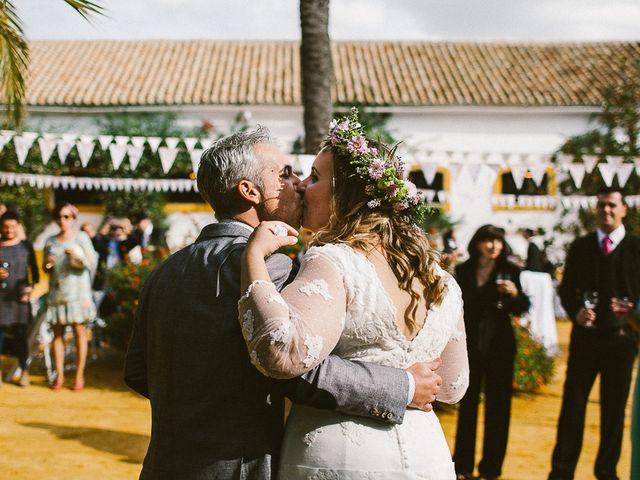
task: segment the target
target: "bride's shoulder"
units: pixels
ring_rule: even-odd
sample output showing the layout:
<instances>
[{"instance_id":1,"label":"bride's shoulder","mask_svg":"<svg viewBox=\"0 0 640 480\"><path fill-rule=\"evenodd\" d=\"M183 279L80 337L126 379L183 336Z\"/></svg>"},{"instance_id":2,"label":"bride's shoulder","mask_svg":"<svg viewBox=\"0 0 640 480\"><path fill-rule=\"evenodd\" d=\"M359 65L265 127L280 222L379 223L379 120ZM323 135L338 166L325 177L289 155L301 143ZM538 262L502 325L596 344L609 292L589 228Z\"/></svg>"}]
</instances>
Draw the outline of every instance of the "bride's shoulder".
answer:
<instances>
[{"instance_id":1,"label":"bride's shoulder","mask_svg":"<svg viewBox=\"0 0 640 480\"><path fill-rule=\"evenodd\" d=\"M329 260L337 266L343 268L348 264L352 263L355 255L355 251L347 245L343 244L331 244L327 244L314 246L308 249L301 262L306 263L314 261L320 258L324 258Z\"/></svg>"}]
</instances>

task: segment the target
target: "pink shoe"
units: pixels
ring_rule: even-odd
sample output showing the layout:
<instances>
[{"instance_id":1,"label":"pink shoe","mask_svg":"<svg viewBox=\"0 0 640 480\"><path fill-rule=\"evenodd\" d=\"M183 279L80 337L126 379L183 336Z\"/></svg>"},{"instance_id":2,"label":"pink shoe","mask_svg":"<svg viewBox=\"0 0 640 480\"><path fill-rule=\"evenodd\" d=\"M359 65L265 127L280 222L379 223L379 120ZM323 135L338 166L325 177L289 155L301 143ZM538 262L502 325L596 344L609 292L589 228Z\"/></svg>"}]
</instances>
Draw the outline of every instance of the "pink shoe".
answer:
<instances>
[{"instance_id":1,"label":"pink shoe","mask_svg":"<svg viewBox=\"0 0 640 480\"><path fill-rule=\"evenodd\" d=\"M55 391L58 391L62 389L64 385L64 380L60 378L57 378L53 384L51 385L51 389Z\"/></svg>"},{"instance_id":2,"label":"pink shoe","mask_svg":"<svg viewBox=\"0 0 640 480\"><path fill-rule=\"evenodd\" d=\"M85 383L84 385L84 381L85 380L81 381L76 380L71 388L71 390L76 391L81 391L84 389Z\"/></svg>"}]
</instances>

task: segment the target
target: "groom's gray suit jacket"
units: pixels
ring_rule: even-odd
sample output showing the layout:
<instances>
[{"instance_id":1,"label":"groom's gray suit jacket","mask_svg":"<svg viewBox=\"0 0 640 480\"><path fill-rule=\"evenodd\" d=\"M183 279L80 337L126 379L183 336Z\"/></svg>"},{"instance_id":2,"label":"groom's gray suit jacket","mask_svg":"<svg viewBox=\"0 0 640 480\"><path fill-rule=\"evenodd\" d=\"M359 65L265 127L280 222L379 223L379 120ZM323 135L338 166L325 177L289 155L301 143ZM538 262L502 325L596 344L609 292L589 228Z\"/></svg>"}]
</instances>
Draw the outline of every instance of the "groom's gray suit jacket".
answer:
<instances>
[{"instance_id":1,"label":"groom's gray suit jacket","mask_svg":"<svg viewBox=\"0 0 640 480\"><path fill-rule=\"evenodd\" d=\"M298 403L374 418L393 423L401 423L406 406L407 378L404 371L376 365L346 361L334 356L303 377L283 382L276 382L260 374L250 363L238 321L237 304L240 294L240 269L241 257L250 232L237 224L224 222L205 226L196 242L174 254L155 270L145 284L141 295L125 366L125 381L131 388L150 399L152 414L151 439L141 475L142 479L200 480L209 479L269 479L276 466L283 429L283 393ZM294 275L292 262L286 255L276 254L268 258L267 264L274 283L281 287Z\"/></svg>"}]
</instances>

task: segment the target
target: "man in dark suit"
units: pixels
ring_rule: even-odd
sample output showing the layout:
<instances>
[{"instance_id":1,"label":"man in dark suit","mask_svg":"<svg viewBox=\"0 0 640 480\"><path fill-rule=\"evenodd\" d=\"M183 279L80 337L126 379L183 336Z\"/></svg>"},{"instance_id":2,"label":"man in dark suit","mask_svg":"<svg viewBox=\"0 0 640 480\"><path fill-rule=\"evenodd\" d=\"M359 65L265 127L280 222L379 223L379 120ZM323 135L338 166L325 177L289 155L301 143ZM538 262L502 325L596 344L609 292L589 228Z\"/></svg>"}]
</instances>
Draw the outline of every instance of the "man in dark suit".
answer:
<instances>
[{"instance_id":1,"label":"man in dark suit","mask_svg":"<svg viewBox=\"0 0 640 480\"><path fill-rule=\"evenodd\" d=\"M196 241L168 258L149 278L142 291L125 366L125 380L130 387L151 399L152 429L150 443L141 475L142 479L270 479L276 468L283 428L283 397L286 393L292 400L319 408L333 409L392 423L401 423L407 405L428 410L442 380L430 369L437 365L416 364L406 371L370 364L346 361L333 356L303 377L285 382L276 382L262 375L251 365L238 320L237 303L240 296L240 260L248 238L260 221L277 219L299 226L301 211L301 199L297 187L299 180L292 172L290 160L273 145L264 129L235 134L219 141L202 155L198 176L198 191L216 211L218 222L205 227ZM282 287L295 273L291 259L285 255L273 254L266 263L276 286Z\"/></svg>"},{"instance_id":2,"label":"man in dark suit","mask_svg":"<svg viewBox=\"0 0 640 480\"><path fill-rule=\"evenodd\" d=\"M136 227L127 240L128 248L130 250L139 245L143 251L145 250L161 248L168 248L166 239L166 235L164 230L154 225L150 216L146 213L142 212L134 215L132 219L135 223Z\"/></svg>"},{"instance_id":3,"label":"man in dark suit","mask_svg":"<svg viewBox=\"0 0 640 480\"><path fill-rule=\"evenodd\" d=\"M572 479L582 446L586 405L596 376L600 374L600 405L601 411L600 444L593 473L599 480L617 479L616 466L620 455L624 424L625 407L629 391L633 365L637 350L636 339L623 315L637 302L640 295L640 239L626 232L623 223L628 208L620 190L606 189L598 193L597 214L599 225L597 231L575 240L568 253L562 282L559 291L563 306L573 321L562 406L558 426L557 439L552 459L552 470L548 479Z\"/></svg>"}]
</instances>

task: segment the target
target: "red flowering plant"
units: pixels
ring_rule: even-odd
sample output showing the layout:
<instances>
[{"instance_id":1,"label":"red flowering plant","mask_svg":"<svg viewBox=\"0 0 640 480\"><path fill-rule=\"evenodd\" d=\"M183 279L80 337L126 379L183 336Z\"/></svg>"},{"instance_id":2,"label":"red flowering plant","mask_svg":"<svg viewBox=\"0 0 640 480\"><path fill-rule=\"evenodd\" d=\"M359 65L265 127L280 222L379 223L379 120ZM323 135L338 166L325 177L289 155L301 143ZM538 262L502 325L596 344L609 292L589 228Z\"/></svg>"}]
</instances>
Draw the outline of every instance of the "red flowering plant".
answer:
<instances>
[{"instance_id":1,"label":"red flowering plant","mask_svg":"<svg viewBox=\"0 0 640 480\"><path fill-rule=\"evenodd\" d=\"M551 380L554 374L554 359L548 353L544 346L532 336L529 330L526 326L520 325L519 319L515 321L513 326L516 338L517 347L517 351L514 364L514 371L513 388L516 393L535 393L539 390Z\"/></svg>"},{"instance_id":2,"label":"red flowering plant","mask_svg":"<svg viewBox=\"0 0 640 480\"><path fill-rule=\"evenodd\" d=\"M153 250L144 250L140 263L133 263L127 258L107 272L106 283L109 297L104 300L108 303L108 308L101 308L101 316L105 320L106 326L104 331L105 337L111 346L120 349L126 349L130 335L140 292L144 283L151 273L169 254L168 250L163 248L157 248Z\"/></svg>"}]
</instances>

